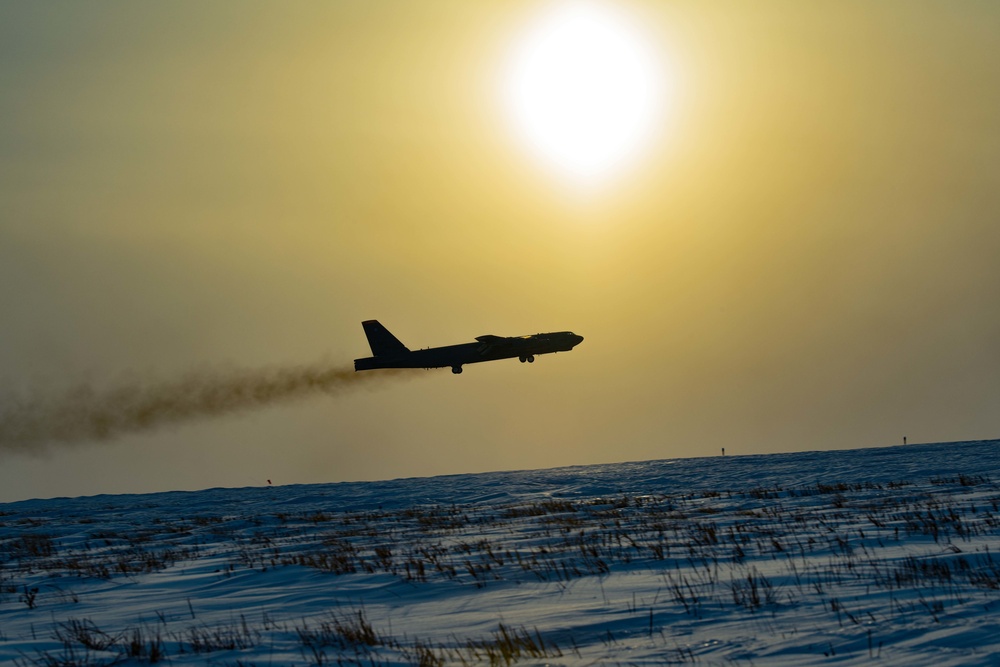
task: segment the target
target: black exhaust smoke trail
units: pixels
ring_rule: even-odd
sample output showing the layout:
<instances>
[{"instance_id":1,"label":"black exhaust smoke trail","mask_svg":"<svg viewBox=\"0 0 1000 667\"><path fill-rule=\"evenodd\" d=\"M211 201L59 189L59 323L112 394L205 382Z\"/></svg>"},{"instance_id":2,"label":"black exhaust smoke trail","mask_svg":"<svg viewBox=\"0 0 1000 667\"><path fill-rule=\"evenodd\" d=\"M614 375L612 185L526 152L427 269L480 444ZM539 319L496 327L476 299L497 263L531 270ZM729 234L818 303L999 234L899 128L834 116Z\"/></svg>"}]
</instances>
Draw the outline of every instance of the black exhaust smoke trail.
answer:
<instances>
[{"instance_id":1,"label":"black exhaust smoke trail","mask_svg":"<svg viewBox=\"0 0 1000 667\"><path fill-rule=\"evenodd\" d=\"M59 396L39 396L6 400L0 406L0 453L31 453L43 450L47 444L108 440L124 434L148 431L174 424L248 410L323 393L335 394L363 387L372 387L413 375L414 370L383 370L376 372L357 373L350 367L322 365L312 365L264 370L207 371L192 373L172 381L135 380L107 389L97 389L85 384Z\"/></svg>"}]
</instances>

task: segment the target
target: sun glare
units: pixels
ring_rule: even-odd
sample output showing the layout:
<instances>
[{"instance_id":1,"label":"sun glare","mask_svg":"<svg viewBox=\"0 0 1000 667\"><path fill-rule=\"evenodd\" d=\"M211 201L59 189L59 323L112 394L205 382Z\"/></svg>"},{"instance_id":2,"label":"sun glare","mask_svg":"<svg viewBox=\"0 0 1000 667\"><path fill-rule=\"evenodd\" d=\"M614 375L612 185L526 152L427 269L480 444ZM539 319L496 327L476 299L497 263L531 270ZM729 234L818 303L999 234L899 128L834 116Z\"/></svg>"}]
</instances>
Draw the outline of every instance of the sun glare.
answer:
<instances>
[{"instance_id":1,"label":"sun glare","mask_svg":"<svg viewBox=\"0 0 1000 667\"><path fill-rule=\"evenodd\" d=\"M619 10L596 2L583 1L558 3L536 19L516 43L508 64L503 90L505 107L518 135L536 155L579 184L592 185L626 166L651 139L661 111L664 83L658 60L640 28Z\"/></svg>"}]
</instances>

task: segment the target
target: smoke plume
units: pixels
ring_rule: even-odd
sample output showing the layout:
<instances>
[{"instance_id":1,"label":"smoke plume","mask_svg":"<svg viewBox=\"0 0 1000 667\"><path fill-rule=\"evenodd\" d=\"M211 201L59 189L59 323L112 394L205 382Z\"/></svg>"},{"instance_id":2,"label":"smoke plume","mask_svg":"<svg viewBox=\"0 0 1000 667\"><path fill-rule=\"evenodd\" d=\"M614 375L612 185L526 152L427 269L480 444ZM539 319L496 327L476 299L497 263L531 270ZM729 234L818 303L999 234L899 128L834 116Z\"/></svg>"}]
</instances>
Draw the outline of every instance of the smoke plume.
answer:
<instances>
[{"instance_id":1,"label":"smoke plume","mask_svg":"<svg viewBox=\"0 0 1000 667\"><path fill-rule=\"evenodd\" d=\"M124 434L148 431L164 426L252 409L323 393L334 394L365 386L371 387L390 380L414 374L413 370L383 370L375 372L356 373L350 368L319 365L264 370L203 371L189 374L173 381L133 380L102 390L86 384L59 395L38 395L4 400L0 406L0 453L41 451L48 444L108 440Z\"/></svg>"}]
</instances>

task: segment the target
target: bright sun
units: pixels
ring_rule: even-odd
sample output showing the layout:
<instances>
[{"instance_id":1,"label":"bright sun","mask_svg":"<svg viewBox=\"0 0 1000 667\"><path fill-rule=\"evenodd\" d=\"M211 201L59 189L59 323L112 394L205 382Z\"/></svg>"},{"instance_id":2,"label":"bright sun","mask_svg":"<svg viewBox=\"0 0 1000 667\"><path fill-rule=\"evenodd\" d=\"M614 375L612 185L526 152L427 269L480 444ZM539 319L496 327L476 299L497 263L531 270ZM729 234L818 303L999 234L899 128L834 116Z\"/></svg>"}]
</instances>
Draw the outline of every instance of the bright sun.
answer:
<instances>
[{"instance_id":1,"label":"bright sun","mask_svg":"<svg viewBox=\"0 0 1000 667\"><path fill-rule=\"evenodd\" d=\"M505 106L517 132L535 154L580 185L593 185L628 164L651 139L661 112L664 83L655 54L639 28L618 10L597 2L582 1L557 4L535 20L516 43L507 68L503 91Z\"/></svg>"}]
</instances>

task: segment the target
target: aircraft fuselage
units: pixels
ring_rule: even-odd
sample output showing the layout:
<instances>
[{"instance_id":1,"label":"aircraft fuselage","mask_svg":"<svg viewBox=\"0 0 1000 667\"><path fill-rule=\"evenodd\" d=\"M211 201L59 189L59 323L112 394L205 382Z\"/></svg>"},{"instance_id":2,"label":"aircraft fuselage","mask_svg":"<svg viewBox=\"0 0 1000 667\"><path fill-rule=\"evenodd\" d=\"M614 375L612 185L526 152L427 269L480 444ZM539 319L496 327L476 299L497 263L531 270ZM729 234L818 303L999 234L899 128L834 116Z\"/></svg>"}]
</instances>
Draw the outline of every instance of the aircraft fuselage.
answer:
<instances>
[{"instance_id":1,"label":"aircraft fuselage","mask_svg":"<svg viewBox=\"0 0 1000 667\"><path fill-rule=\"evenodd\" d=\"M517 337L503 337L490 335L480 336L473 342L411 351L406 348L375 320L363 322L374 356L355 360L355 371L389 368L428 368L451 367L454 373L460 373L463 365L517 357L521 362L533 362L536 355L570 351L584 339L571 332L542 333Z\"/></svg>"}]
</instances>

